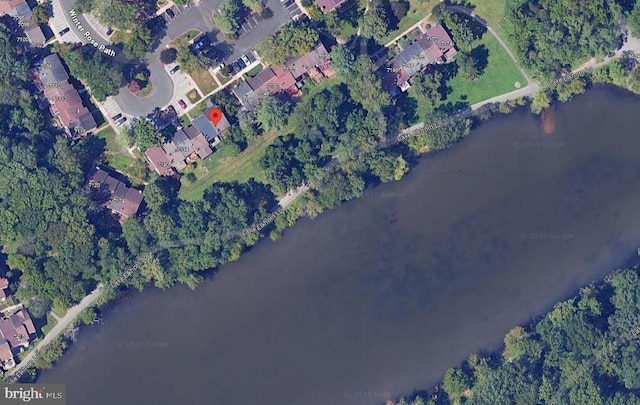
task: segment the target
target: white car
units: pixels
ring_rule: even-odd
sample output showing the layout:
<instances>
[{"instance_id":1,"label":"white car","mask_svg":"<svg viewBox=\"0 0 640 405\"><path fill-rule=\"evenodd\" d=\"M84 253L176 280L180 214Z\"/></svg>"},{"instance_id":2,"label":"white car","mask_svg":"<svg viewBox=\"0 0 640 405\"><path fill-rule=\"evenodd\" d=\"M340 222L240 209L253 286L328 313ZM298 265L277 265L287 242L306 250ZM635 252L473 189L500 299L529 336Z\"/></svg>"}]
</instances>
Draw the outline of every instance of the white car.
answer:
<instances>
[{"instance_id":1,"label":"white car","mask_svg":"<svg viewBox=\"0 0 640 405\"><path fill-rule=\"evenodd\" d=\"M212 72L214 73L212 74L216 74L217 73L225 67L225 65L226 64L222 63L220 64L214 68Z\"/></svg>"},{"instance_id":2,"label":"white car","mask_svg":"<svg viewBox=\"0 0 640 405\"><path fill-rule=\"evenodd\" d=\"M246 55L242 55L241 58L243 62L244 62L246 66L249 66L251 63L249 59Z\"/></svg>"}]
</instances>

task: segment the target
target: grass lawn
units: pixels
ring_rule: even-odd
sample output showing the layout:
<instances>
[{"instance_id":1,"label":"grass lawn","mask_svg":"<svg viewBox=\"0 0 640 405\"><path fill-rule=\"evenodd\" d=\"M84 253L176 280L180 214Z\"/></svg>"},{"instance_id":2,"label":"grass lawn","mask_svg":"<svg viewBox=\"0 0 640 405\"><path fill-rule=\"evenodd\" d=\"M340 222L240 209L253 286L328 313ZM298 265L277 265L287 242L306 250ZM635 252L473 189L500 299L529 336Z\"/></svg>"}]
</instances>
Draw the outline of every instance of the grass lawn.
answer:
<instances>
[{"instance_id":1,"label":"grass lawn","mask_svg":"<svg viewBox=\"0 0 640 405\"><path fill-rule=\"evenodd\" d=\"M504 23L503 19L505 14L505 0L468 0L474 7L474 13L486 21L500 36L504 40L511 46L509 43L502 24Z\"/></svg>"},{"instance_id":2,"label":"grass lawn","mask_svg":"<svg viewBox=\"0 0 640 405\"><path fill-rule=\"evenodd\" d=\"M184 114L179 118L180 124L183 127L185 127L189 125L190 123L190 119L188 115L189 114Z\"/></svg>"},{"instance_id":3,"label":"grass lawn","mask_svg":"<svg viewBox=\"0 0 640 405\"><path fill-rule=\"evenodd\" d=\"M208 107L206 102L205 101L207 100L203 100L187 113L188 117L192 119L197 117L201 115Z\"/></svg>"},{"instance_id":4,"label":"grass lawn","mask_svg":"<svg viewBox=\"0 0 640 405\"><path fill-rule=\"evenodd\" d=\"M237 156L229 157L222 157L221 151L216 151L213 155L203 161L198 161L198 167L193 171L197 178L196 182L190 183L183 175L179 197L185 200L194 200L201 199L204 191L216 182L233 181L245 182L253 177L256 181L267 183L260 161L265 149L274 142L279 135L290 133L292 128L288 126L280 131L272 131L261 136ZM307 79L303 89L304 97L310 97L325 89L339 84L340 80L337 75L331 78L322 80L319 84Z\"/></svg>"},{"instance_id":5,"label":"grass lawn","mask_svg":"<svg viewBox=\"0 0 640 405\"><path fill-rule=\"evenodd\" d=\"M224 76L219 72L216 75L217 78L220 82L223 85L230 81L231 80L233 76L230 75L226 77Z\"/></svg>"},{"instance_id":6,"label":"grass lawn","mask_svg":"<svg viewBox=\"0 0 640 405\"><path fill-rule=\"evenodd\" d=\"M57 324L57 320L50 315L50 313L47 313L47 323L41 329L43 334L48 334L51 329Z\"/></svg>"},{"instance_id":7,"label":"grass lawn","mask_svg":"<svg viewBox=\"0 0 640 405\"><path fill-rule=\"evenodd\" d=\"M453 90L442 103L452 103L461 102L473 104L495 96L516 90L515 82L520 82L521 86L526 86L526 81L515 64L494 36L487 31L475 46L484 45L488 51L488 64L479 78L472 83L459 73L447 83ZM417 114L419 121L423 121L431 112L424 103L418 103ZM415 98L414 88L409 88L409 96Z\"/></svg>"},{"instance_id":8,"label":"grass lawn","mask_svg":"<svg viewBox=\"0 0 640 405\"><path fill-rule=\"evenodd\" d=\"M207 69L198 70L192 74L190 74L191 78L193 79L200 90L202 91L203 95L207 95L215 90L218 86L214 79Z\"/></svg>"},{"instance_id":9,"label":"grass lawn","mask_svg":"<svg viewBox=\"0 0 640 405\"><path fill-rule=\"evenodd\" d=\"M199 35L201 31L197 29L190 29L168 44L171 47L178 48L181 46L188 46L190 41Z\"/></svg>"},{"instance_id":10,"label":"grass lawn","mask_svg":"<svg viewBox=\"0 0 640 405\"><path fill-rule=\"evenodd\" d=\"M134 184L145 184L145 178L144 178L146 163L143 157L137 156L131 156L127 151L130 141L125 133L116 133L110 126L96 133L97 137L105 140L106 143L103 155L103 159L106 164L119 172L124 173Z\"/></svg>"},{"instance_id":11,"label":"grass lawn","mask_svg":"<svg viewBox=\"0 0 640 405\"><path fill-rule=\"evenodd\" d=\"M255 77L258 74L263 70L263 66L262 65L258 65L256 66L247 72L246 71L246 76L250 77L251 78Z\"/></svg>"},{"instance_id":12,"label":"grass lawn","mask_svg":"<svg viewBox=\"0 0 640 405\"><path fill-rule=\"evenodd\" d=\"M196 89L192 89L194 90L189 91L186 95L190 102L193 104L197 103L198 101L202 99L202 98Z\"/></svg>"},{"instance_id":13,"label":"grass lawn","mask_svg":"<svg viewBox=\"0 0 640 405\"><path fill-rule=\"evenodd\" d=\"M413 25L430 14L433 8L438 2L438 0L427 0L422 2L419 0L409 0L410 7L407 13L398 24L398 29L395 30L388 33L386 37L379 42L384 45L392 40Z\"/></svg>"},{"instance_id":14,"label":"grass lawn","mask_svg":"<svg viewBox=\"0 0 640 405\"><path fill-rule=\"evenodd\" d=\"M152 84L149 80L149 82L146 87L142 89L136 94L134 94L138 97L145 97L149 95L152 89Z\"/></svg>"},{"instance_id":15,"label":"grass lawn","mask_svg":"<svg viewBox=\"0 0 640 405\"><path fill-rule=\"evenodd\" d=\"M218 150L210 157L203 161L199 162L199 166L194 171L197 177L196 182L190 183L183 176L181 179L182 185L181 185L179 197L185 200L194 200L201 199L204 191L216 182L233 181L245 182L253 177L256 181L267 183L264 173L260 165L260 160L266 147L273 143L280 134L288 133L286 129L281 131L274 131L264 134L237 156L229 157L222 157Z\"/></svg>"}]
</instances>

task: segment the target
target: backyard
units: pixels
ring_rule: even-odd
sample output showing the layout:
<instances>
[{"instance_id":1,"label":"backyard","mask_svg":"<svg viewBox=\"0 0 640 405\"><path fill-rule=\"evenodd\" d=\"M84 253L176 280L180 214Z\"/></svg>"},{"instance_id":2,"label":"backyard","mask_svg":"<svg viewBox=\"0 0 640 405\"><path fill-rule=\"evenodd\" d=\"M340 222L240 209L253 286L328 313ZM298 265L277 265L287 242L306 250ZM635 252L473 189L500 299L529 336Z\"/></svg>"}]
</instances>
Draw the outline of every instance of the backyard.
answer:
<instances>
[{"instance_id":1,"label":"backyard","mask_svg":"<svg viewBox=\"0 0 640 405\"><path fill-rule=\"evenodd\" d=\"M438 0L409 0L409 9L407 13L400 21L397 29L388 33L384 38L379 41L381 44L385 44L391 41L396 37L424 18L431 14L432 9L438 2Z\"/></svg>"},{"instance_id":2,"label":"backyard","mask_svg":"<svg viewBox=\"0 0 640 405\"><path fill-rule=\"evenodd\" d=\"M253 177L256 181L267 183L260 161L265 149L275 141L279 134L290 133L293 129L291 124L279 131L272 131L262 135L256 140L250 143L248 147L238 155L225 157L220 149L203 161L199 161L196 168L192 172L196 177L196 181L189 181L186 176L181 176L180 198L187 200L196 200L202 198L204 191L214 183L223 181L228 182L232 181L245 182ZM329 87L339 85L341 81L337 75L317 83L311 80L306 81L303 90L306 97L311 97Z\"/></svg>"},{"instance_id":3,"label":"backyard","mask_svg":"<svg viewBox=\"0 0 640 405\"><path fill-rule=\"evenodd\" d=\"M475 81L471 82L458 72L447 84L452 90L440 104L450 103L454 104L460 102L471 105L498 95L517 90L515 83L519 82L522 87L527 85L526 79L521 74L518 68L495 37L490 32L486 32L481 39L475 42L476 49L482 49L477 46L484 46L488 55L487 64L482 73ZM418 103L416 114L419 122L424 121L433 111L424 103ZM414 88L409 88L408 95L417 100Z\"/></svg>"},{"instance_id":4,"label":"backyard","mask_svg":"<svg viewBox=\"0 0 640 405\"><path fill-rule=\"evenodd\" d=\"M137 150L132 152L132 155L128 151L128 147L131 142L125 130L117 134L110 125L96 133L96 137L105 141L103 157L106 164L117 171L126 175L136 185L145 184L147 173L147 166L145 160Z\"/></svg>"}]
</instances>

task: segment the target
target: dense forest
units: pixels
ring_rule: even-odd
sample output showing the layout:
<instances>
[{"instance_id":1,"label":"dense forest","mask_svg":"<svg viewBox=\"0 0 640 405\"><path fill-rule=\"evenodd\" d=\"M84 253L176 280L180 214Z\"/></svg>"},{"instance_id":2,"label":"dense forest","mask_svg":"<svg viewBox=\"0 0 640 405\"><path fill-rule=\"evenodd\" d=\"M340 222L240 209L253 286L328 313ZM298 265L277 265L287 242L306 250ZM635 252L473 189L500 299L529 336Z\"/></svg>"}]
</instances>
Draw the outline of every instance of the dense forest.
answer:
<instances>
[{"instance_id":1,"label":"dense forest","mask_svg":"<svg viewBox=\"0 0 640 405\"><path fill-rule=\"evenodd\" d=\"M592 57L607 55L610 50L618 48L622 43L622 36L619 26L619 22L622 16L622 9L616 2L607 0L576 1L572 0L506 0L505 5L505 25L520 62L541 79L547 79L560 73L568 71Z\"/></svg>"},{"instance_id":2,"label":"dense forest","mask_svg":"<svg viewBox=\"0 0 640 405\"><path fill-rule=\"evenodd\" d=\"M439 389L435 389L429 400L420 396L401 400L398 405L449 404L507 405L516 404L530 404L583 405L587 404L626 405L640 404L640 368L637 363L640 356L640 277L636 268L615 272L606 278L604 284L582 288L578 296L555 305L552 311L528 325L515 327L505 337L502 353L487 357L474 354L460 367L447 370Z\"/></svg>"}]
</instances>

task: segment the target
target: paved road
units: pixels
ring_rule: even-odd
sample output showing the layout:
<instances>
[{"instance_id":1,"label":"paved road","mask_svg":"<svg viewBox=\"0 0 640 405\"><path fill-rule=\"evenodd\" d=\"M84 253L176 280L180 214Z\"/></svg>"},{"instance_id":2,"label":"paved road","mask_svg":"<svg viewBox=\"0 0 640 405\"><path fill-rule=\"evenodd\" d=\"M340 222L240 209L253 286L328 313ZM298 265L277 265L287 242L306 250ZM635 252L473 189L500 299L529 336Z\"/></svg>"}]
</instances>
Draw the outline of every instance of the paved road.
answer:
<instances>
[{"instance_id":1,"label":"paved road","mask_svg":"<svg viewBox=\"0 0 640 405\"><path fill-rule=\"evenodd\" d=\"M295 201L300 195L309 190L309 186L307 185L302 185L292 191L290 191L283 197L279 200L279 205L283 208L285 208Z\"/></svg>"},{"instance_id":2,"label":"paved road","mask_svg":"<svg viewBox=\"0 0 640 405\"><path fill-rule=\"evenodd\" d=\"M63 318L58 318L58 322L45 336L41 342L14 368L9 371L9 375L13 375L19 372L23 368L31 363L36 353L47 345L59 335L64 332L67 328L82 311L88 307L99 297L102 290L102 285L99 285L95 290L85 297L75 306L69 309Z\"/></svg>"}]
</instances>

